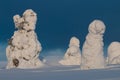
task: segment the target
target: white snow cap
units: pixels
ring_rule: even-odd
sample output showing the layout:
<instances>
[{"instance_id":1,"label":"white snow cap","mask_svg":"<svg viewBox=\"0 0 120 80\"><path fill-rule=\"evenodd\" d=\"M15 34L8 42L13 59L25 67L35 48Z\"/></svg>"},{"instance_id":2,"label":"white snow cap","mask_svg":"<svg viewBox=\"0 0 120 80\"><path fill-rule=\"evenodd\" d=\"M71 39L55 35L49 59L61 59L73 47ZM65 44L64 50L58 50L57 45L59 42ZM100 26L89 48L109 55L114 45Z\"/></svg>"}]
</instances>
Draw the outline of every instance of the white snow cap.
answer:
<instances>
[{"instance_id":1,"label":"white snow cap","mask_svg":"<svg viewBox=\"0 0 120 80\"><path fill-rule=\"evenodd\" d=\"M75 37L72 37L70 40L69 47L74 46L75 46L79 47L80 43L79 39Z\"/></svg>"},{"instance_id":2,"label":"white snow cap","mask_svg":"<svg viewBox=\"0 0 120 80\"><path fill-rule=\"evenodd\" d=\"M18 15L16 15L13 17L16 28L21 29L27 30L27 31L36 29L35 28L35 27L37 19L37 14L31 9L29 9L24 12L22 17L21 17Z\"/></svg>"},{"instance_id":3,"label":"white snow cap","mask_svg":"<svg viewBox=\"0 0 120 80\"><path fill-rule=\"evenodd\" d=\"M82 53L82 58L81 69L84 69L82 70L87 69L97 69L104 68L105 66L105 62L103 54L104 53L103 50L104 43L103 42L103 34L105 31L105 26L103 22L99 20L94 20L89 26L89 30L88 28L89 32L87 36L86 35L86 40L83 46Z\"/></svg>"},{"instance_id":4,"label":"white snow cap","mask_svg":"<svg viewBox=\"0 0 120 80\"><path fill-rule=\"evenodd\" d=\"M14 32L14 34L10 40L9 39L9 44L7 48L6 49L6 54L8 61L7 69L14 68L20 68L24 69L35 68L39 68L43 66L43 64L41 60L40 62L39 55L42 49L41 45L38 40L35 31L34 31L37 18L36 17L36 13L30 9L29 9L24 12L23 17L18 16L20 15L16 15L12 18L14 18L15 25L18 30Z\"/></svg>"},{"instance_id":5,"label":"white snow cap","mask_svg":"<svg viewBox=\"0 0 120 80\"><path fill-rule=\"evenodd\" d=\"M108 48L108 64L120 64L120 42L112 42Z\"/></svg>"},{"instance_id":6,"label":"white snow cap","mask_svg":"<svg viewBox=\"0 0 120 80\"><path fill-rule=\"evenodd\" d=\"M89 33L98 34L103 34L105 31L105 24L100 20L94 20L89 26Z\"/></svg>"},{"instance_id":7,"label":"white snow cap","mask_svg":"<svg viewBox=\"0 0 120 80\"><path fill-rule=\"evenodd\" d=\"M81 63L81 52L79 48L79 43L80 45L79 39L75 37L72 37L70 40L69 48L67 50L64 56L64 59L58 62L61 64L64 65L80 65Z\"/></svg>"}]
</instances>

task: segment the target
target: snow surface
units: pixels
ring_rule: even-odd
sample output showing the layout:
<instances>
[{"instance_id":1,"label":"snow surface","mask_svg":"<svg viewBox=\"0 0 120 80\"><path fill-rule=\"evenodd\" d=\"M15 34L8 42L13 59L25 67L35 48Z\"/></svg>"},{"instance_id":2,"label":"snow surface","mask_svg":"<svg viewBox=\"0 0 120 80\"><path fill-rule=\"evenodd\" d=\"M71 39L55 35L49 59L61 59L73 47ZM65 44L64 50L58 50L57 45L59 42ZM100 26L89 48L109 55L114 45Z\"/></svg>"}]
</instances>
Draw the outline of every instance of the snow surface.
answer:
<instances>
[{"instance_id":1,"label":"snow surface","mask_svg":"<svg viewBox=\"0 0 120 80\"><path fill-rule=\"evenodd\" d=\"M63 66L58 63L56 63L52 64L54 58L54 62L57 61L58 57L59 56L49 56L46 58L45 59L50 62L46 64L43 68L37 69L24 69L26 70L22 69L5 69L6 63L7 62L0 62L0 80L120 80L120 65L107 65L109 66L105 69L99 69L95 70L97 69L85 70L80 70L80 69L79 65L75 66Z\"/></svg>"}]
</instances>

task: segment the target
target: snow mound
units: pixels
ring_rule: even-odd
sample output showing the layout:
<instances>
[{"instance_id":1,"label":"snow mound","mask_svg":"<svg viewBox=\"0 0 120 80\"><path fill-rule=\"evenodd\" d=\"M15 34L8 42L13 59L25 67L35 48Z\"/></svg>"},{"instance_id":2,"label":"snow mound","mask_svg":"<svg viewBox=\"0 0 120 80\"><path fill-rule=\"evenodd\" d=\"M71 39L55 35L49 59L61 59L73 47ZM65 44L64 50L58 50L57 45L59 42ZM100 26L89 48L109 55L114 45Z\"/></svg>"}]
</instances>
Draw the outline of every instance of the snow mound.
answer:
<instances>
[{"instance_id":1,"label":"snow mound","mask_svg":"<svg viewBox=\"0 0 120 80\"><path fill-rule=\"evenodd\" d=\"M120 64L120 42L112 42L108 48L108 64Z\"/></svg>"},{"instance_id":2,"label":"snow mound","mask_svg":"<svg viewBox=\"0 0 120 80\"><path fill-rule=\"evenodd\" d=\"M72 37L70 41L69 48L68 47L66 54L65 52L64 59L58 62L61 64L64 65L80 65L81 63L81 52L79 48L79 43L80 45L79 39L75 38L77 37Z\"/></svg>"}]
</instances>

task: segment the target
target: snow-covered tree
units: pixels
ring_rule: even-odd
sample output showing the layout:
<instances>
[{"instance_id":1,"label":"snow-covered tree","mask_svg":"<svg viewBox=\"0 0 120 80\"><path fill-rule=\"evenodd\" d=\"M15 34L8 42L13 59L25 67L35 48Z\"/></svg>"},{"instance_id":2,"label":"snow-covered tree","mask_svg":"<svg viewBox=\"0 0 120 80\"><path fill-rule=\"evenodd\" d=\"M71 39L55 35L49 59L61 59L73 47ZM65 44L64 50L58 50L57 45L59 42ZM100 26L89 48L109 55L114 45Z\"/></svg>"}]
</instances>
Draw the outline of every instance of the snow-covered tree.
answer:
<instances>
[{"instance_id":1,"label":"snow-covered tree","mask_svg":"<svg viewBox=\"0 0 120 80\"><path fill-rule=\"evenodd\" d=\"M79 39L75 38L77 37L72 37L70 41L69 47L66 52L64 56L64 59L58 62L63 65L80 65L81 63L81 52L79 48L80 46L79 47L80 44Z\"/></svg>"},{"instance_id":2,"label":"snow-covered tree","mask_svg":"<svg viewBox=\"0 0 120 80\"><path fill-rule=\"evenodd\" d=\"M120 64L120 42L112 42L108 48L108 64Z\"/></svg>"},{"instance_id":3,"label":"snow-covered tree","mask_svg":"<svg viewBox=\"0 0 120 80\"><path fill-rule=\"evenodd\" d=\"M104 45L103 40L103 35L105 31L105 26L103 22L99 20L94 20L89 26L89 32L86 38L86 40L83 46L82 52L82 56L81 69L84 70L91 69L95 69L104 68L105 66L105 62L104 57L103 53L104 55L103 48Z\"/></svg>"},{"instance_id":4,"label":"snow-covered tree","mask_svg":"<svg viewBox=\"0 0 120 80\"><path fill-rule=\"evenodd\" d=\"M18 30L14 32L14 34L10 40L9 40L8 44L9 44L7 48L6 49L6 55L8 60L7 69L14 68L20 68L24 69L29 68L39 68L43 66L43 64L39 59L39 55L42 49L41 45L37 39L37 36L34 30L35 30L35 27L37 19L37 15L33 10L29 9L24 12L22 17L18 16L20 15L16 15L12 18L14 19L15 26Z\"/></svg>"}]
</instances>

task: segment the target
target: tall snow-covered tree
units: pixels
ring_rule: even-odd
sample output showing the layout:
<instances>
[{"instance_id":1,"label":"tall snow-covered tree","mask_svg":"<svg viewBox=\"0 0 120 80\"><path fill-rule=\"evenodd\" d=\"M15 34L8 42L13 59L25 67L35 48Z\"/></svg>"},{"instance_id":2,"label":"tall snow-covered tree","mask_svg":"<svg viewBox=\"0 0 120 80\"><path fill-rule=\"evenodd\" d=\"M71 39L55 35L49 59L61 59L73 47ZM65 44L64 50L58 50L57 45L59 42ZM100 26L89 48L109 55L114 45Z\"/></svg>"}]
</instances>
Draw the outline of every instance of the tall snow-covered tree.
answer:
<instances>
[{"instance_id":1,"label":"tall snow-covered tree","mask_svg":"<svg viewBox=\"0 0 120 80\"><path fill-rule=\"evenodd\" d=\"M20 15L16 15L12 18L14 19L15 26L18 30L14 32L14 34L10 40L9 40L8 44L9 44L7 48L6 49L6 55L8 60L7 69L14 68L24 68L22 69L29 68L39 68L43 66L43 64L39 59L39 55L42 49L41 45L37 39L37 36L34 30L35 30L35 27L37 19L37 15L33 10L29 9L24 12L22 17L18 16Z\"/></svg>"},{"instance_id":2,"label":"tall snow-covered tree","mask_svg":"<svg viewBox=\"0 0 120 80\"><path fill-rule=\"evenodd\" d=\"M103 53L104 55L103 48L104 45L103 40L103 35L105 31L105 26L103 22L99 20L94 20L89 26L89 30L88 28L89 32L87 36L86 35L86 40L83 46L82 53L82 58L81 69L84 70L91 69L95 69L104 68L105 66L105 62L104 57Z\"/></svg>"}]
</instances>

